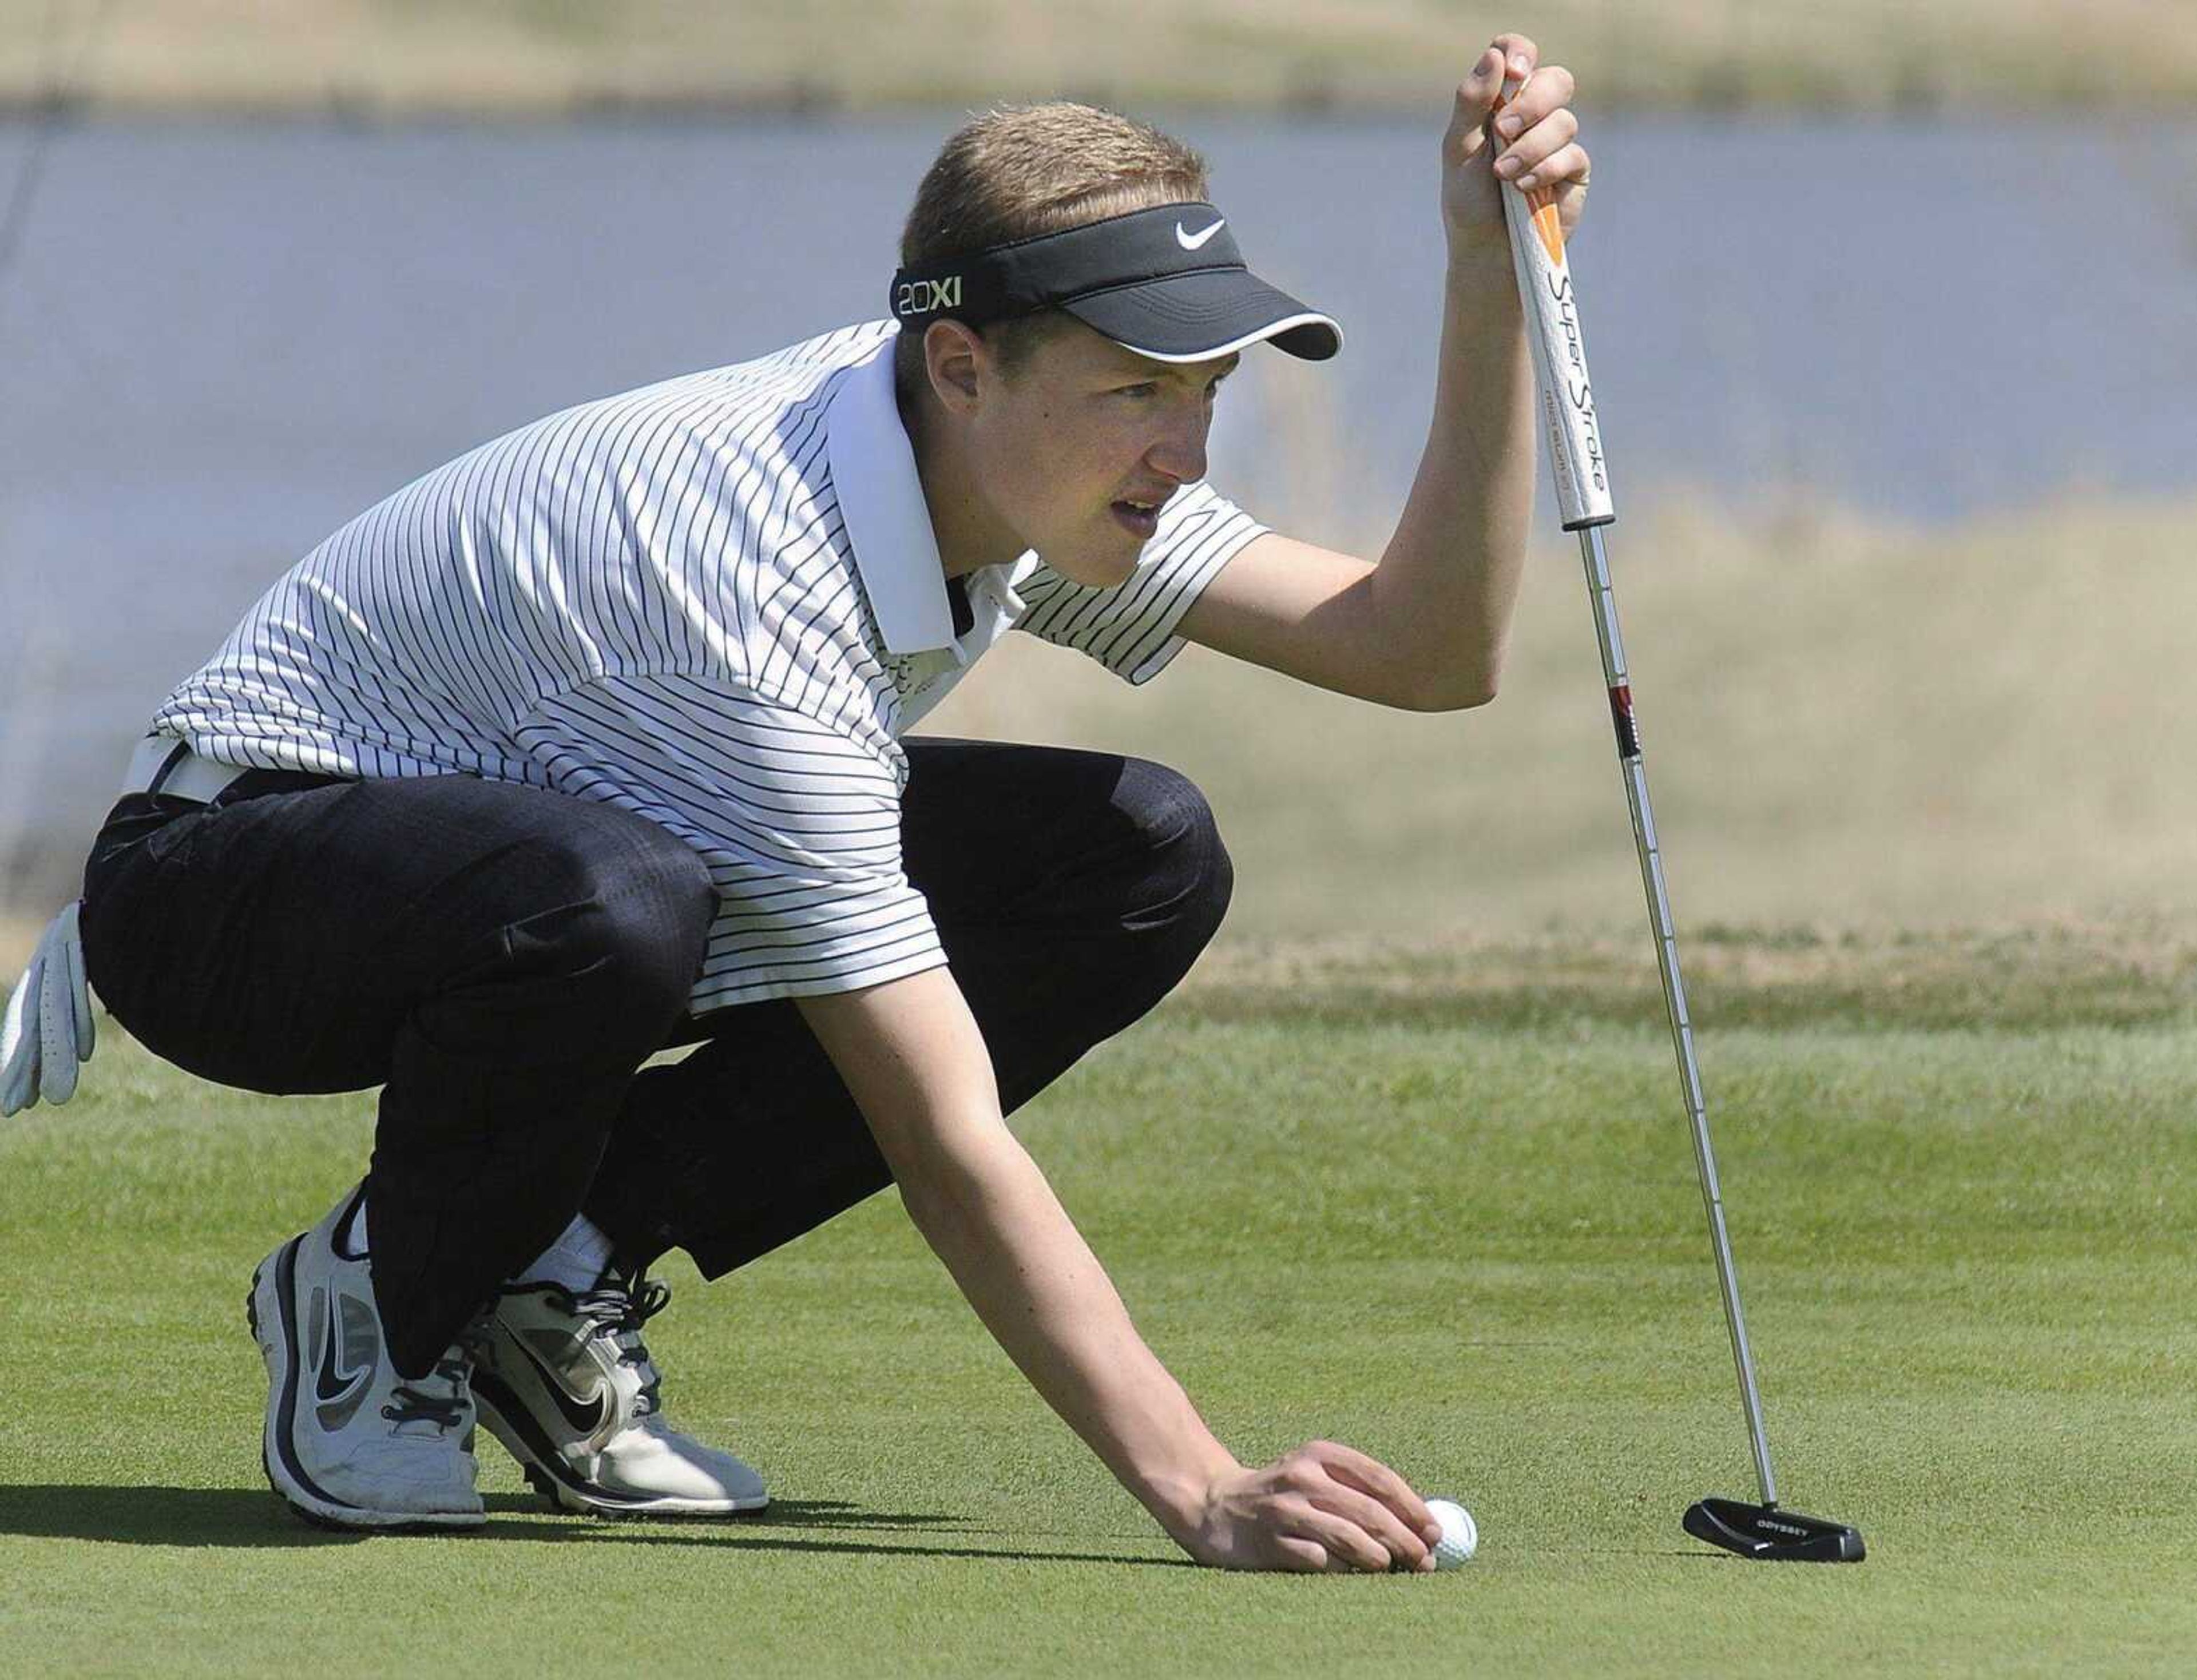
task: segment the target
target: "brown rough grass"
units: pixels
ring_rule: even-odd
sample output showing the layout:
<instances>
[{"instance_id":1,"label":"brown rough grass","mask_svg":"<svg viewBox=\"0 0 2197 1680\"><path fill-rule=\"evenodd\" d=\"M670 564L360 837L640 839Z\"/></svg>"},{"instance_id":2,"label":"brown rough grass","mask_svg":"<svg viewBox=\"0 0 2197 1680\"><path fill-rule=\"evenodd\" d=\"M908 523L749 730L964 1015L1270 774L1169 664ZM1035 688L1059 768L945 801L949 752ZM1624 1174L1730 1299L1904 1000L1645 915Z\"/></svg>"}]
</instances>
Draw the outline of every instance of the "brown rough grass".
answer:
<instances>
[{"instance_id":1,"label":"brown rough grass","mask_svg":"<svg viewBox=\"0 0 2197 1680\"><path fill-rule=\"evenodd\" d=\"M1802 926L1766 930L1706 928L1679 942L1685 992L1696 1029L1801 1023L1930 1028L1987 1026L2037 1030L2079 1023L2124 1025L2197 1022L2197 920L2152 918L1869 936ZM1435 1025L1469 1022L1543 1026L1591 1018L1661 1022L1666 1018L1653 946L1643 924L1637 933L1426 941L1230 939L1216 943L1180 992L1176 1006L1209 1018L1371 1018Z\"/></svg>"},{"instance_id":2,"label":"brown rough grass","mask_svg":"<svg viewBox=\"0 0 2197 1680\"><path fill-rule=\"evenodd\" d=\"M131 5L98 0L0 0L0 99L19 101L60 94L113 107L539 113L665 104L872 105L1079 93L1131 103L1308 106L1441 101L1445 84L1498 29L1522 29L1579 74L1604 106L2040 107L2117 101L2161 106L2197 92L2197 15L2181 0L1570 0L1511 6L1420 0L1124 0L1100 8L1058 0L820 0L708 7L686 0L631 0L615 7L550 0L178 0Z\"/></svg>"}]
</instances>

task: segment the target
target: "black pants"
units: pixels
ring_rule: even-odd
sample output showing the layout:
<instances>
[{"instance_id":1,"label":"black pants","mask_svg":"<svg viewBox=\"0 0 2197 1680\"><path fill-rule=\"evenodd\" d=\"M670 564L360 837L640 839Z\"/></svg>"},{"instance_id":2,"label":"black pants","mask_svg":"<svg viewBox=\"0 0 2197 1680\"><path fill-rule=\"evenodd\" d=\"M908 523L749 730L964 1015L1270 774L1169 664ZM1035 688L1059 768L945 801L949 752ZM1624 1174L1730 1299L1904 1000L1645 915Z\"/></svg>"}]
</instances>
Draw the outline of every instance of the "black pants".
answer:
<instances>
[{"instance_id":1,"label":"black pants","mask_svg":"<svg viewBox=\"0 0 2197 1680\"><path fill-rule=\"evenodd\" d=\"M90 978L114 1016L155 1053L214 1082L275 1094L382 1088L368 1188L368 1237L386 1335L399 1371L422 1375L481 1305L583 1209L633 1259L683 1247L714 1277L817 1225L890 1182L857 1109L791 1001L687 1012L716 900L699 858L655 824L604 805L468 776L354 782L252 772L211 806L132 795L112 812L87 867L84 940ZM1207 804L1192 784L1163 767L1110 755L994 744L916 739L902 815L904 868L929 902L954 974L983 1030L1009 1112L1157 1002L1185 974L1225 912L1232 875ZM641 1069L661 1048L699 1042L678 1063Z\"/></svg>"}]
</instances>

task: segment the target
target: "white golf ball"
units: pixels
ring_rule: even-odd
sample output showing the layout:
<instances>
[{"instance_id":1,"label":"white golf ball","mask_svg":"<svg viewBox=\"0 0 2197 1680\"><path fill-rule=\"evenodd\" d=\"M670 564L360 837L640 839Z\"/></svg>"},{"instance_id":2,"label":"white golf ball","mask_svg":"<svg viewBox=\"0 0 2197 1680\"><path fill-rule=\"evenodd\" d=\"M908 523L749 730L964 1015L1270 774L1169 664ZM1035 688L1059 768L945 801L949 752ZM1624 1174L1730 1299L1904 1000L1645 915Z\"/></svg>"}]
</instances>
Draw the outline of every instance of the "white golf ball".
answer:
<instances>
[{"instance_id":1,"label":"white golf ball","mask_svg":"<svg viewBox=\"0 0 2197 1680\"><path fill-rule=\"evenodd\" d=\"M1445 1498L1427 1499L1427 1507L1442 1527L1441 1538L1433 1550L1437 1570L1456 1569L1475 1554L1479 1532L1472 1515L1458 1503Z\"/></svg>"}]
</instances>

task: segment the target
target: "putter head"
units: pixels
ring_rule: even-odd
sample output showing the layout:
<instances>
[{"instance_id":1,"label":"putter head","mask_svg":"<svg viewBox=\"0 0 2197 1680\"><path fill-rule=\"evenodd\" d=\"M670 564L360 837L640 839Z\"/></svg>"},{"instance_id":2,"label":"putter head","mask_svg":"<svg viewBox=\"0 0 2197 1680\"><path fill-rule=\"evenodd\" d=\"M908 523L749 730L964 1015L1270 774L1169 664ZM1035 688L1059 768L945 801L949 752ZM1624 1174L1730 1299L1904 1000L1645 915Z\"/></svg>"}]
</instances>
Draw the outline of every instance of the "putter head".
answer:
<instances>
[{"instance_id":1,"label":"putter head","mask_svg":"<svg viewBox=\"0 0 2197 1680\"><path fill-rule=\"evenodd\" d=\"M1707 1497L1688 1508L1682 1521L1686 1531L1697 1538L1743 1557L1765 1561L1861 1561L1866 1554L1859 1531L1851 1526L1777 1507Z\"/></svg>"}]
</instances>

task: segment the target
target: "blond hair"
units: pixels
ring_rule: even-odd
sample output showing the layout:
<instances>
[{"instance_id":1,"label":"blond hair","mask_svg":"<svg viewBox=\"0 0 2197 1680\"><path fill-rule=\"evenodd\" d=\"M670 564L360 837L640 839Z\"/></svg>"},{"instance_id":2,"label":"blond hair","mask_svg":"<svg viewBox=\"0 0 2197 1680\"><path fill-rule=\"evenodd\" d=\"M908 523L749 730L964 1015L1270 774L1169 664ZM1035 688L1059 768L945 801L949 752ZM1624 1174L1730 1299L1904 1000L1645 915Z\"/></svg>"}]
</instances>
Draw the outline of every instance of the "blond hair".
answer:
<instances>
[{"instance_id":1,"label":"blond hair","mask_svg":"<svg viewBox=\"0 0 2197 1680\"><path fill-rule=\"evenodd\" d=\"M971 119L948 139L922 180L902 233L899 259L911 268L1159 205L1203 200L1207 194L1207 165L1197 152L1157 129L1110 111L1068 101L998 107ZM984 331L1011 368L1058 322L1056 310L999 322ZM921 331L904 331L896 348L896 374L903 390L919 389L924 367Z\"/></svg>"}]
</instances>

